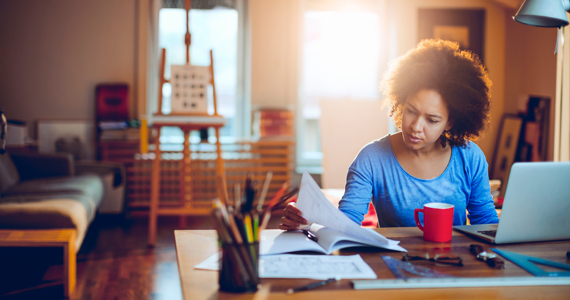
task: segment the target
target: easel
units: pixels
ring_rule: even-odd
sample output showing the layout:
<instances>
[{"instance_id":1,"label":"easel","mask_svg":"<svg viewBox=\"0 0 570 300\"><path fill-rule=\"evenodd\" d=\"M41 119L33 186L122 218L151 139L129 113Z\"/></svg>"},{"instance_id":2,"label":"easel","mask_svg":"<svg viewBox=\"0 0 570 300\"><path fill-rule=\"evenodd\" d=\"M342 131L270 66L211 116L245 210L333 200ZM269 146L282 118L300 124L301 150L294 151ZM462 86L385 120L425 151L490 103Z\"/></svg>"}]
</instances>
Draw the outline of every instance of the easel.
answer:
<instances>
[{"instance_id":1,"label":"easel","mask_svg":"<svg viewBox=\"0 0 570 300\"><path fill-rule=\"evenodd\" d=\"M190 168L191 159L190 156L190 131L211 127L215 128L216 142L216 169L218 174L221 178L218 190L219 197L222 197L223 191L226 191L225 169L224 162L222 158L219 129L224 126L226 121L222 116L218 115L217 108L213 64L213 53L210 49L210 65L209 67L210 79L208 83L212 85L213 93L214 115L191 113L178 113L174 112L169 115L162 114L162 87L166 82L171 83L164 77L166 53L166 49L162 48L160 67L158 112L154 115L153 120L152 128L158 131L155 140L155 158L153 162L151 182L151 193L149 217L149 235L148 240L149 246L154 246L156 242L157 219L159 215L177 215L181 217L181 224L183 228L185 224L185 216L194 215L201 215L210 214L209 210L197 210L192 208L192 197L189 196ZM163 126L171 126L178 127L183 131L184 135L181 183L186 196L182 207L168 208L160 208L159 204L160 190L161 155L160 144L160 131ZM186 65L190 65L190 52L191 36L189 28L189 15L191 7L191 0L185 0L185 8L187 16L186 21L186 32L185 36L186 54Z\"/></svg>"}]
</instances>

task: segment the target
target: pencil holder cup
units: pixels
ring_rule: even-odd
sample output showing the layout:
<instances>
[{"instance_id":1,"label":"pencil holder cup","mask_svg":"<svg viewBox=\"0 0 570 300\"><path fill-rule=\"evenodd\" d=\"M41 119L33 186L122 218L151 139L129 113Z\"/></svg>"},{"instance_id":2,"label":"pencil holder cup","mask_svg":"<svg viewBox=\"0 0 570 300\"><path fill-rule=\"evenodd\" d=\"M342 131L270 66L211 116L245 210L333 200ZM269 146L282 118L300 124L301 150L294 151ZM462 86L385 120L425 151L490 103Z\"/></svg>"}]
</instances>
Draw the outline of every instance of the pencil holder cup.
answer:
<instances>
[{"instance_id":1,"label":"pencil holder cup","mask_svg":"<svg viewBox=\"0 0 570 300\"><path fill-rule=\"evenodd\" d=\"M259 260L259 243L242 244L228 243L221 242L222 256L220 261L219 282L220 291L240 293L257 291L260 282L258 270Z\"/></svg>"}]
</instances>

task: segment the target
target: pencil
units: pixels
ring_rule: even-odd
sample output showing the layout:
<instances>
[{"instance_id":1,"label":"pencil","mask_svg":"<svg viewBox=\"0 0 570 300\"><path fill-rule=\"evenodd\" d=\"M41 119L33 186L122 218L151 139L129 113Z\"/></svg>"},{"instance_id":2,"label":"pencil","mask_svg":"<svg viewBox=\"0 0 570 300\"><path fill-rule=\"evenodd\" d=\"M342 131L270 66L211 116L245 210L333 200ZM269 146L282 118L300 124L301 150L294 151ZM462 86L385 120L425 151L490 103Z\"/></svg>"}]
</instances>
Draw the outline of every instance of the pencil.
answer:
<instances>
[{"instance_id":1,"label":"pencil","mask_svg":"<svg viewBox=\"0 0 570 300\"><path fill-rule=\"evenodd\" d=\"M260 217L258 213L254 213L253 216L253 228L254 242L255 242L259 241L259 217Z\"/></svg>"},{"instance_id":2,"label":"pencil","mask_svg":"<svg viewBox=\"0 0 570 300\"><path fill-rule=\"evenodd\" d=\"M235 199L234 203L236 211L241 211L241 207L242 203L241 198L241 188L239 183L238 183L234 185L234 192L235 196L234 199Z\"/></svg>"},{"instance_id":3,"label":"pencil","mask_svg":"<svg viewBox=\"0 0 570 300\"><path fill-rule=\"evenodd\" d=\"M258 235L260 236L261 235L261 231L263 231L267 226L271 216L271 214L270 210L266 210L264 214L263 215L263 219L258 231L259 231Z\"/></svg>"},{"instance_id":4,"label":"pencil","mask_svg":"<svg viewBox=\"0 0 570 300\"><path fill-rule=\"evenodd\" d=\"M277 210L279 207L280 209L281 204L285 203L294 202L297 200L298 196L298 194L296 194L289 197L287 197L283 196L279 202L277 203L272 207L270 208L273 210Z\"/></svg>"},{"instance_id":5,"label":"pencil","mask_svg":"<svg viewBox=\"0 0 570 300\"><path fill-rule=\"evenodd\" d=\"M252 222L251 217L249 213L246 213L244 217L244 226L248 242L249 243L253 243L254 239L253 237Z\"/></svg>"},{"instance_id":6,"label":"pencil","mask_svg":"<svg viewBox=\"0 0 570 300\"><path fill-rule=\"evenodd\" d=\"M219 175L217 176L216 176L218 187L218 188L223 192L219 193L221 197L221 200L224 205L228 205L229 203L229 199L225 182L222 176L223 175Z\"/></svg>"},{"instance_id":7,"label":"pencil","mask_svg":"<svg viewBox=\"0 0 570 300\"><path fill-rule=\"evenodd\" d=\"M270 208L274 206L281 198L284 195L285 191L289 186L289 182L285 182L281 187L276 193L270 202L268 206L268 208Z\"/></svg>"},{"instance_id":8,"label":"pencil","mask_svg":"<svg viewBox=\"0 0 570 300\"><path fill-rule=\"evenodd\" d=\"M262 189L258 202L257 209L258 211L262 211L264 199L265 199L268 189L270 183L272 178L272 171L268 171Z\"/></svg>"}]
</instances>

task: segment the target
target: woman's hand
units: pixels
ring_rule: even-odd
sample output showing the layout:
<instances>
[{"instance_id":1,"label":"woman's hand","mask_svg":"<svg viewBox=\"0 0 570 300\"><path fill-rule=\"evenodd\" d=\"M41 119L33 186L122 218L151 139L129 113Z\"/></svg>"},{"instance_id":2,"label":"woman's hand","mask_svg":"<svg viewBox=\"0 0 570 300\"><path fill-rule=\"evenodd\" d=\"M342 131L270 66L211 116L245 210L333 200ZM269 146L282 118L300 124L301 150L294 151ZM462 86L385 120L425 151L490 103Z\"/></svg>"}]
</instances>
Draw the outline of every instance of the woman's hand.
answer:
<instances>
[{"instance_id":1,"label":"woman's hand","mask_svg":"<svg viewBox=\"0 0 570 300\"><path fill-rule=\"evenodd\" d=\"M279 225L279 229L284 230L297 230L307 228L312 224L307 222L307 220L302 217L302 213L296 206L294 202L290 202L283 210L283 216L281 219L281 224Z\"/></svg>"}]
</instances>

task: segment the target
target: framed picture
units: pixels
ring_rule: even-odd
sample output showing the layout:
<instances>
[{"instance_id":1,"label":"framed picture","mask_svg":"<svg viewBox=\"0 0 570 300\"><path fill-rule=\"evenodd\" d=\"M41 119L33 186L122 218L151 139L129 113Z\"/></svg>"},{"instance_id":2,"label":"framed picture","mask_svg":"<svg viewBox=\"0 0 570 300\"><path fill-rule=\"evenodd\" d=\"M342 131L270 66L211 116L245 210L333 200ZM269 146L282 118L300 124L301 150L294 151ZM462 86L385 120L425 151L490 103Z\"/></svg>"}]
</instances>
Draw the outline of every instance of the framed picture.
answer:
<instances>
[{"instance_id":1,"label":"framed picture","mask_svg":"<svg viewBox=\"0 0 570 300\"><path fill-rule=\"evenodd\" d=\"M484 33L485 9L420 9L418 13L418 37L419 41L426 39L438 39L449 40L458 42L461 50L468 50L478 55L482 63L484 63Z\"/></svg>"},{"instance_id":2,"label":"framed picture","mask_svg":"<svg viewBox=\"0 0 570 300\"><path fill-rule=\"evenodd\" d=\"M523 121L521 117L514 115L505 114L502 119L498 138L495 147L494 155L490 173L490 179L497 179L501 180L501 192L499 197L503 197L506 190L506 187L512 164L515 162Z\"/></svg>"},{"instance_id":3,"label":"framed picture","mask_svg":"<svg viewBox=\"0 0 570 300\"><path fill-rule=\"evenodd\" d=\"M530 161L547 161L548 159L549 138L550 126L550 112L551 108L550 103L550 98L546 96L530 95L527 104L527 109L524 132L525 130L525 143L528 143L532 145L530 150Z\"/></svg>"},{"instance_id":4,"label":"framed picture","mask_svg":"<svg viewBox=\"0 0 570 300\"><path fill-rule=\"evenodd\" d=\"M94 120L69 119L45 119L37 121L38 145L38 149L40 153L54 153L63 152L72 154L75 160L94 160L96 155L95 144L95 124Z\"/></svg>"}]
</instances>

